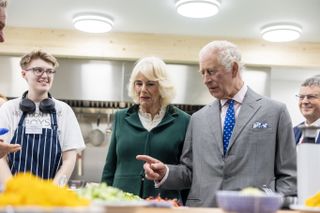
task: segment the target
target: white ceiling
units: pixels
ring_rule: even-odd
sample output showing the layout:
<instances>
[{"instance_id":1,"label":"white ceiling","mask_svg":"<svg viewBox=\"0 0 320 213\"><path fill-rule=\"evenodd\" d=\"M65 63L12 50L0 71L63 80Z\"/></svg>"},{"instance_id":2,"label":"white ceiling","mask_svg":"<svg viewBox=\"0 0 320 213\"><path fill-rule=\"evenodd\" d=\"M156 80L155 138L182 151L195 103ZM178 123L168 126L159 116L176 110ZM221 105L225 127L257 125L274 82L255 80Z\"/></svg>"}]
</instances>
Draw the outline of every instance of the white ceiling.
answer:
<instances>
[{"instance_id":1,"label":"white ceiling","mask_svg":"<svg viewBox=\"0 0 320 213\"><path fill-rule=\"evenodd\" d=\"M8 26L62 29L73 29L72 22L72 17L76 14L82 12L94 12L109 14L114 20L114 32L158 33L163 34L173 34L203 36L208 36L239 39L239 38L260 39L259 29L264 25L274 22L293 22L303 27L303 36L297 41L320 42L320 0L221 0L221 10L217 15L206 19L192 19L180 16L175 10L175 0L9 0L8 13Z\"/></svg>"}]
</instances>

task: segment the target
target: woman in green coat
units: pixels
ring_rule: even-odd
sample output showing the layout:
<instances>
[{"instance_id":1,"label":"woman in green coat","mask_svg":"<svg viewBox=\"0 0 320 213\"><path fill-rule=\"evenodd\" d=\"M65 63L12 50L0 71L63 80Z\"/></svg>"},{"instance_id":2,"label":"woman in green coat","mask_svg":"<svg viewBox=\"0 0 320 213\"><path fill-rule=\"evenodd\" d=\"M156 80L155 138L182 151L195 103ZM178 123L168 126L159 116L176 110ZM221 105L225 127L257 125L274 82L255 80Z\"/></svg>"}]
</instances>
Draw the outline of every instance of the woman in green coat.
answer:
<instances>
[{"instance_id":1,"label":"woman in green coat","mask_svg":"<svg viewBox=\"0 0 320 213\"><path fill-rule=\"evenodd\" d=\"M160 196L163 198L176 198L181 200L181 195L180 191L170 190L161 190L155 187L154 182L144 179L144 175L143 162L136 160L136 156L140 154L146 154L154 157L168 164L178 164L190 116L176 107L170 104L174 96L174 89L173 85L169 79L166 69L166 65L161 59L154 57L147 57L139 60L132 72L129 82L129 95L135 103L134 106L116 112L110 144L102 176L102 182L106 182L109 185L119 188L124 191L138 195L143 198Z\"/></svg>"}]
</instances>

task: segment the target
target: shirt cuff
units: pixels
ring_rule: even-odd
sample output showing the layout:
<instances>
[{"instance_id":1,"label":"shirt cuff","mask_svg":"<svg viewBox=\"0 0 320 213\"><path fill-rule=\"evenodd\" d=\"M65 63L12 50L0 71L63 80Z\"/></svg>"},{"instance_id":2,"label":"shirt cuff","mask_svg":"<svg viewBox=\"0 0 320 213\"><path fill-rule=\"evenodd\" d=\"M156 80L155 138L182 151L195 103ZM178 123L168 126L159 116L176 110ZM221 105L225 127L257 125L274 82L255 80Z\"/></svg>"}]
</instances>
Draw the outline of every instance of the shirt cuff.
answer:
<instances>
[{"instance_id":1,"label":"shirt cuff","mask_svg":"<svg viewBox=\"0 0 320 213\"><path fill-rule=\"evenodd\" d=\"M155 188L159 188L166 180L168 178L169 172L169 167L166 165L165 164L166 169L166 173L164 177L163 177L161 181L154 181L155 187Z\"/></svg>"}]
</instances>

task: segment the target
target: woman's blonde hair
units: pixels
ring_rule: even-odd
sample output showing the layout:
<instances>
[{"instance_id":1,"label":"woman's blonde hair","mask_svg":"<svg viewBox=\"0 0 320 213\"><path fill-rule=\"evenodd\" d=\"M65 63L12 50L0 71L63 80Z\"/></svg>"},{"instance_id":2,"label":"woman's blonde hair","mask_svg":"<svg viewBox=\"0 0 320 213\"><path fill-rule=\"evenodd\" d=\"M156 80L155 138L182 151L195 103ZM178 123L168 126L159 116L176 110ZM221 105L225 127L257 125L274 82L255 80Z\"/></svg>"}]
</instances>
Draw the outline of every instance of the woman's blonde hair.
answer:
<instances>
[{"instance_id":1,"label":"woman's blonde hair","mask_svg":"<svg viewBox=\"0 0 320 213\"><path fill-rule=\"evenodd\" d=\"M175 90L173 84L169 78L166 65L163 60L157 57L150 56L152 57L146 57L139 60L134 67L129 80L128 91L128 95L132 98L135 103L139 104L139 98L134 88L134 84L137 79L138 74L144 75L147 79L151 81L155 81L159 83L159 91L161 99L160 102L162 108L170 104L175 95Z\"/></svg>"}]
</instances>

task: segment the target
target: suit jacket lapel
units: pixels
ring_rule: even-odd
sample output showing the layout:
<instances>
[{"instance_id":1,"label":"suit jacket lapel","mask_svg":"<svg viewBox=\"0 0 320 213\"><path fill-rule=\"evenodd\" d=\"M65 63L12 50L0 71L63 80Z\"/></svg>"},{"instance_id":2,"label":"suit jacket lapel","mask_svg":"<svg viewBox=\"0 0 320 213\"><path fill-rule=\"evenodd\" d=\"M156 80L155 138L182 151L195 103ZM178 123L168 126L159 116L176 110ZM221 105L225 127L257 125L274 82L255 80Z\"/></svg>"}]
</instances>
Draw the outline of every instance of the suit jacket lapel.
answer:
<instances>
[{"instance_id":1,"label":"suit jacket lapel","mask_svg":"<svg viewBox=\"0 0 320 213\"><path fill-rule=\"evenodd\" d=\"M294 127L293 131L294 129L294 134L296 143L297 145L300 141L302 136L302 130L298 127L303 124L305 123L303 122L301 123L295 127Z\"/></svg>"},{"instance_id":2,"label":"suit jacket lapel","mask_svg":"<svg viewBox=\"0 0 320 213\"><path fill-rule=\"evenodd\" d=\"M219 150L222 154L223 152L223 145L221 121L220 112L221 112L220 107L220 102L217 100L216 100L211 104L210 104L208 108L206 114L205 112L206 119L208 123L208 127L210 128L210 132L212 133L214 137L214 142L215 140L218 144Z\"/></svg>"},{"instance_id":3,"label":"suit jacket lapel","mask_svg":"<svg viewBox=\"0 0 320 213\"><path fill-rule=\"evenodd\" d=\"M239 114L236 120L236 124L232 134L229 145L229 150L243 129L252 118L257 111L258 111L261 106L258 102L262 97L254 92L249 88L246 94L243 102L241 106Z\"/></svg>"}]
</instances>

